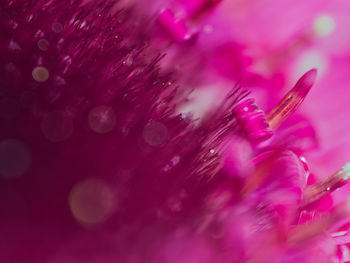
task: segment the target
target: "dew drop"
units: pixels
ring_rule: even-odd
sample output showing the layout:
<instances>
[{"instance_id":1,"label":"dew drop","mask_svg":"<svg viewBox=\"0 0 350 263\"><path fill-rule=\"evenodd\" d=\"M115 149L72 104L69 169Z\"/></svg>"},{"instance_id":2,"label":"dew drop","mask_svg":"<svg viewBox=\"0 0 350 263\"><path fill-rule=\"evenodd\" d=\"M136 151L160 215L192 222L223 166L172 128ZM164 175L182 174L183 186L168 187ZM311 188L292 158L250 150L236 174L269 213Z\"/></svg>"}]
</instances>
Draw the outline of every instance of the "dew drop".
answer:
<instances>
[{"instance_id":1,"label":"dew drop","mask_svg":"<svg viewBox=\"0 0 350 263\"><path fill-rule=\"evenodd\" d=\"M47 69L44 67L40 66L33 68L32 75L33 79L37 81L38 82L42 82L40 83L47 81L49 77L49 73Z\"/></svg>"},{"instance_id":2,"label":"dew drop","mask_svg":"<svg viewBox=\"0 0 350 263\"><path fill-rule=\"evenodd\" d=\"M320 15L315 19L314 26L314 30L317 35L322 37L323 36L327 36L332 34L334 30L336 25L334 20L332 16L325 14L321 15Z\"/></svg>"},{"instance_id":3,"label":"dew drop","mask_svg":"<svg viewBox=\"0 0 350 263\"><path fill-rule=\"evenodd\" d=\"M58 33L62 32L63 28L62 24L57 22L56 22L52 24L52 31L56 33Z\"/></svg>"},{"instance_id":4,"label":"dew drop","mask_svg":"<svg viewBox=\"0 0 350 263\"><path fill-rule=\"evenodd\" d=\"M144 139L149 145L154 146L160 146L164 144L167 139L168 135L168 131L165 125L159 122L154 121L150 121L145 127L143 131L143 137Z\"/></svg>"},{"instance_id":5,"label":"dew drop","mask_svg":"<svg viewBox=\"0 0 350 263\"><path fill-rule=\"evenodd\" d=\"M37 44L39 49L45 51L47 51L49 46L49 42L45 39L40 39Z\"/></svg>"},{"instance_id":6,"label":"dew drop","mask_svg":"<svg viewBox=\"0 0 350 263\"><path fill-rule=\"evenodd\" d=\"M69 203L70 209L75 219L80 223L85 226L89 226L105 222L115 210L116 206L116 200L115 195L111 188L103 181L95 178L89 178L82 181L75 185L72 189L69 198Z\"/></svg>"},{"instance_id":7,"label":"dew drop","mask_svg":"<svg viewBox=\"0 0 350 263\"><path fill-rule=\"evenodd\" d=\"M116 120L116 116L114 111L111 107L107 106L99 106L92 109L89 114L88 119L91 129L97 133L102 133L100 134L111 132L115 126Z\"/></svg>"},{"instance_id":8,"label":"dew drop","mask_svg":"<svg viewBox=\"0 0 350 263\"><path fill-rule=\"evenodd\" d=\"M73 131L73 123L72 119L63 112L59 111L55 111L46 115L43 119L41 125L42 131L45 137L49 140L53 142L58 142L63 141L67 139L72 135Z\"/></svg>"}]
</instances>

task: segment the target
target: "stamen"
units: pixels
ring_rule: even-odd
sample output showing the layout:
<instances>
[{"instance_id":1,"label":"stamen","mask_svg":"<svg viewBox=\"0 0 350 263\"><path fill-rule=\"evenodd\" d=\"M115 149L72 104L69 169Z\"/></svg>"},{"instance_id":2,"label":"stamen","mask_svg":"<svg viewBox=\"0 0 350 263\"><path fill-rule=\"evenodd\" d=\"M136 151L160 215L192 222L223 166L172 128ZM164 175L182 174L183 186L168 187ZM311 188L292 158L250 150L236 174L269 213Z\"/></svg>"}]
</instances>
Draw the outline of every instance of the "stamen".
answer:
<instances>
[{"instance_id":1,"label":"stamen","mask_svg":"<svg viewBox=\"0 0 350 263\"><path fill-rule=\"evenodd\" d=\"M316 69L311 69L302 76L291 90L287 94L276 107L271 110L267 115L267 119L272 129L275 129L280 126L285 119L289 116L296 111L299 106L303 101L313 85L316 79L317 71Z\"/></svg>"},{"instance_id":2,"label":"stamen","mask_svg":"<svg viewBox=\"0 0 350 263\"><path fill-rule=\"evenodd\" d=\"M310 204L318 200L324 196L328 194L345 185L348 181L350 177L350 163L348 163L335 173L320 182L310 186L305 190L303 198L302 206L305 206Z\"/></svg>"},{"instance_id":3,"label":"stamen","mask_svg":"<svg viewBox=\"0 0 350 263\"><path fill-rule=\"evenodd\" d=\"M238 104L233 110L238 122L240 123L242 127L244 132L251 141L258 141L260 142L268 139L274 134L270 127L266 119L265 113L259 108L255 102L255 100L250 98L250 99L245 100Z\"/></svg>"}]
</instances>

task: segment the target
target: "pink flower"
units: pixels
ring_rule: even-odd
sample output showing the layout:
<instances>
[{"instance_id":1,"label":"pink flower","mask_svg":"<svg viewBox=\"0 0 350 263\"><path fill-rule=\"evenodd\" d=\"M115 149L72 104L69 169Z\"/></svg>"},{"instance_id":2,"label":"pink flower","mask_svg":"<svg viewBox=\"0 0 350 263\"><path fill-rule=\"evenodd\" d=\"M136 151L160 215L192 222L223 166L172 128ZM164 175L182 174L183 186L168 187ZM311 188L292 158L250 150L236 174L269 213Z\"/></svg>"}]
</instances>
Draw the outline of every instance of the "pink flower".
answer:
<instances>
[{"instance_id":1,"label":"pink flower","mask_svg":"<svg viewBox=\"0 0 350 263\"><path fill-rule=\"evenodd\" d=\"M346 162L348 147L346 97L348 45L349 39L346 32L348 4L342 0L329 3L310 0L302 3L272 1L156 1L151 3L147 1L24 1L5 0L1 5L0 30L3 36L0 40L0 206L2 213L0 221L0 258L2 262L141 262L243 262L251 263L266 262L347 262L349 212L347 201L349 169L347 165L332 174ZM318 67L319 79L315 88L306 96L315 82L316 72L312 67ZM283 97L285 87L291 87L295 87ZM305 99L302 111L294 113ZM320 38L333 32L334 38Z\"/></svg>"}]
</instances>

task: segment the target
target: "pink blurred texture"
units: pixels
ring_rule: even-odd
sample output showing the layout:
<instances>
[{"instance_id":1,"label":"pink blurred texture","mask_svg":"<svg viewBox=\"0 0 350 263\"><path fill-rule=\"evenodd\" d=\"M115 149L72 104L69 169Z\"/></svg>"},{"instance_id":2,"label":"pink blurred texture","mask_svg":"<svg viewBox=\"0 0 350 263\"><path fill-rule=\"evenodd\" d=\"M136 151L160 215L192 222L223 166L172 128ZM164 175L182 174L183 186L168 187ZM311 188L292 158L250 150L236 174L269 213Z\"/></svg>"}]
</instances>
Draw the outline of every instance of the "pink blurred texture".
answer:
<instances>
[{"instance_id":1,"label":"pink blurred texture","mask_svg":"<svg viewBox=\"0 0 350 263\"><path fill-rule=\"evenodd\" d=\"M346 0L307 0L303 1L277 0L172 0L75 1L67 0L38 1L4 0L0 5L0 109L0 262L77 263L81 262L172 263L179 262L190 263L235 262L239 263L350 262L350 249L349 168L346 164L350 155L350 110L348 106L350 78L350 3Z\"/></svg>"}]
</instances>

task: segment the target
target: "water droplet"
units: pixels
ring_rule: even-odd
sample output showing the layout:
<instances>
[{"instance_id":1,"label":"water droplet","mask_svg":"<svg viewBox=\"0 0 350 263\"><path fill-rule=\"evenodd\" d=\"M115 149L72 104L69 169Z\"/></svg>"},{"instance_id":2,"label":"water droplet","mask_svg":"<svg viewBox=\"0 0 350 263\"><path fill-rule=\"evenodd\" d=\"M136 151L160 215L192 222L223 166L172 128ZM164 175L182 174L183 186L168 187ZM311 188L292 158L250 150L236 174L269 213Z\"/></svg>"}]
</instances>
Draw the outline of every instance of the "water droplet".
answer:
<instances>
[{"instance_id":1,"label":"water droplet","mask_svg":"<svg viewBox=\"0 0 350 263\"><path fill-rule=\"evenodd\" d=\"M59 111L55 111L46 115L43 119L41 125L42 131L45 137L49 140L53 142L58 142L63 141L67 139L72 135L73 131L73 122L71 118L66 114L63 112Z\"/></svg>"},{"instance_id":2,"label":"water droplet","mask_svg":"<svg viewBox=\"0 0 350 263\"><path fill-rule=\"evenodd\" d=\"M56 22L52 24L52 30L53 32L58 33L62 32L63 28L63 25L60 23Z\"/></svg>"},{"instance_id":3,"label":"water droplet","mask_svg":"<svg viewBox=\"0 0 350 263\"><path fill-rule=\"evenodd\" d=\"M69 203L70 209L75 219L80 223L86 226L90 226L96 224L105 222L111 214L115 211L116 205L116 200L115 195L111 188L104 181L97 179L93 178L89 178L76 184L72 189L69 198Z\"/></svg>"},{"instance_id":4,"label":"water droplet","mask_svg":"<svg viewBox=\"0 0 350 263\"><path fill-rule=\"evenodd\" d=\"M145 127L143 131L143 137L144 139L149 145L154 146L160 146L164 144L167 139L168 136L168 132L167 127L163 124L159 122L154 121L150 121Z\"/></svg>"},{"instance_id":5,"label":"water droplet","mask_svg":"<svg viewBox=\"0 0 350 263\"><path fill-rule=\"evenodd\" d=\"M39 66L37 67L35 67L32 72L32 77L38 82L43 82L47 81L49 77L49 73L47 69L45 67Z\"/></svg>"},{"instance_id":6,"label":"water droplet","mask_svg":"<svg viewBox=\"0 0 350 263\"><path fill-rule=\"evenodd\" d=\"M42 40L39 40L37 44L39 49L45 51L47 51L49 46L49 42L45 39L40 39Z\"/></svg>"},{"instance_id":7,"label":"water droplet","mask_svg":"<svg viewBox=\"0 0 350 263\"><path fill-rule=\"evenodd\" d=\"M332 16L325 14L321 15L320 15L315 19L314 26L314 30L317 36L327 36L333 33L334 30L336 25L334 20Z\"/></svg>"},{"instance_id":8,"label":"water droplet","mask_svg":"<svg viewBox=\"0 0 350 263\"><path fill-rule=\"evenodd\" d=\"M106 133L112 131L115 126L116 120L116 116L114 111L111 107L107 106L99 106L92 109L89 114L88 119L91 129L97 133Z\"/></svg>"},{"instance_id":9,"label":"water droplet","mask_svg":"<svg viewBox=\"0 0 350 263\"><path fill-rule=\"evenodd\" d=\"M0 142L0 176L7 178L15 178L20 176L24 174L28 169L31 163L31 154L27 146L22 142L18 140L13 139L9 139Z\"/></svg>"}]
</instances>

